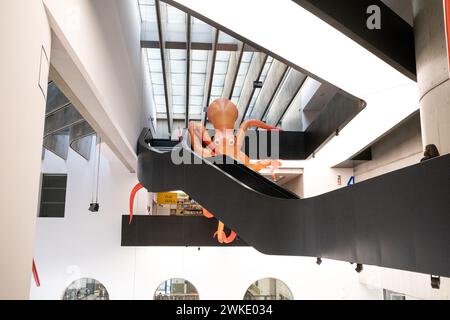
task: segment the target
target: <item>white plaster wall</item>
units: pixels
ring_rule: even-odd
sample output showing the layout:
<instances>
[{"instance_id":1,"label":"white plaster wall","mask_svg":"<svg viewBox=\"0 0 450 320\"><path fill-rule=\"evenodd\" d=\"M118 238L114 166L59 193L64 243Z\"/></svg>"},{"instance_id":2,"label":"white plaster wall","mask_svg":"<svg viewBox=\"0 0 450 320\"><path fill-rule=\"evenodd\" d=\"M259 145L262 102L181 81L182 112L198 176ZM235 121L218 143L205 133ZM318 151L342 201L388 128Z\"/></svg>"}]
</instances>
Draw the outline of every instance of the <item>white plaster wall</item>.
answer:
<instances>
[{"instance_id":1,"label":"white plaster wall","mask_svg":"<svg viewBox=\"0 0 450 320\"><path fill-rule=\"evenodd\" d=\"M192 282L199 292L201 299L242 299L246 290L254 281L267 277L275 277L285 282L291 290L295 299L382 299L381 289L373 289L360 284L353 265L346 263L326 261L319 267L312 258L265 256L250 248L185 248L145 247L133 248L120 246L121 215L127 212L129 191L136 181L135 176L128 173L107 147L103 146L100 182L100 212L94 215L87 210L91 195L93 165L71 151L66 163L47 152L43 166L43 172L53 173L68 172L68 182L66 212L66 217L62 219L39 218L37 224L36 250L35 255L41 281L41 287L37 288L32 284L31 299L61 299L66 286L72 281L81 277L94 277L105 285L112 299L152 299L155 290L165 280L175 277L182 277ZM137 210L141 213L145 212L146 192L139 192Z\"/></svg>"},{"instance_id":2,"label":"white plaster wall","mask_svg":"<svg viewBox=\"0 0 450 320\"><path fill-rule=\"evenodd\" d=\"M346 187L349 180L353 175L353 168L330 168L320 160L314 159L305 163L303 178L303 194L305 198L308 198L320 195L324 193L330 192L340 188ZM339 185L338 181L339 175L341 178L341 184Z\"/></svg>"},{"instance_id":3,"label":"white plaster wall","mask_svg":"<svg viewBox=\"0 0 450 320\"><path fill-rule=\"evenodd\" d=\"M143 126L149 126L149 117L152 105L144 100L144 86L142 74L142 52L140 46L140 20L137 2L132 0L43 0L47 9L52 29L62 47L60 51L64 53L52 62L54 66L83 105L80 111L98 132L102 133L104 140L111 146L113 151L120 154L124 162L131 171L135 169L136 156L134 152L137 139Z\"/></svg>"},{"instance_id":4,"label":"white plaster wall","mask_svg":"<svg viewBox=\"0 0 450 320\"><path fill-rule=\"evenodd\" d=\"M423 151L420 119L420 115L418 114L408 120L372 146L372 161L362 163L354 168L356 181L359 182L418 163L423 156Z\"/></svg>"},{"instance_id":5,"label":"white plaster wall","mask_svg":"<svg viewBox=\"0 0 450 320\"><path fill-rule=\"evenodd\" d=\"M0 299L28 299L29 293L34 233L37 210L40 172L40 162L44 124L46 85L48 77L48 63L41 63L41 48L44 48L50 59L51 36L44 8L40 1L17 0L0 1L0 36L2 43L0 54L0 118L2 122L0 127L2 155L0 161L1 172L0 191ZM37 84L41 78L43 93Z\"/></svg>"}]
</instances>

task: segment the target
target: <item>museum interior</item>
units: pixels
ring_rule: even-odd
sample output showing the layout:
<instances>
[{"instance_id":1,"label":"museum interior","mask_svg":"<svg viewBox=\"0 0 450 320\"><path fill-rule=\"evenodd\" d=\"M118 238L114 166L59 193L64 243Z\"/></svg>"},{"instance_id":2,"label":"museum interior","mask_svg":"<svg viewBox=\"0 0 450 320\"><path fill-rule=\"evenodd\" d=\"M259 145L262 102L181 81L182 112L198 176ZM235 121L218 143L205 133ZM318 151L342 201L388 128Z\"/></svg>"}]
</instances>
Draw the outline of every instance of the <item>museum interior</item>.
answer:
<instances>
[{"instance_id":1,"label":"museum interior","mask_svg":"<svg viewBox=\"0 0 450 320\"><path fill-rule=\"evenodd\" d=\"M2 162L0 230L0 300L450 300L450 0L367 0L339 2L320 0L17 0L1 2L1 102Z\"/></svg>"}]
</instances>

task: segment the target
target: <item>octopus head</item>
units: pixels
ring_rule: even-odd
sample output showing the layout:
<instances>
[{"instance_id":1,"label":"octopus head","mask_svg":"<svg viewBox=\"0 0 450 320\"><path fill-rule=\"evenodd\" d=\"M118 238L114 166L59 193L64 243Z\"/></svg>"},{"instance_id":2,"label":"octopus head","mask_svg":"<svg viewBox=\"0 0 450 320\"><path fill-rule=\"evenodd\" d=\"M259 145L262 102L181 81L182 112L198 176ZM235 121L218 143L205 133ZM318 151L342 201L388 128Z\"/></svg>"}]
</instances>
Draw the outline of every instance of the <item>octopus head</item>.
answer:
<instances>
[{"instance_id":1,"label":"octopus head","mask_svg":"<svg viewBox=\"0 0 450 320\"><path fill-rule=\"evenodd\" d=\"M209 120L213 125L216 130L224 131L227 130L232 130L238 117L238 109L234 103L227 99L218 99L211 103L208 109L207 115Z\"/></svg>"}]
</instances>

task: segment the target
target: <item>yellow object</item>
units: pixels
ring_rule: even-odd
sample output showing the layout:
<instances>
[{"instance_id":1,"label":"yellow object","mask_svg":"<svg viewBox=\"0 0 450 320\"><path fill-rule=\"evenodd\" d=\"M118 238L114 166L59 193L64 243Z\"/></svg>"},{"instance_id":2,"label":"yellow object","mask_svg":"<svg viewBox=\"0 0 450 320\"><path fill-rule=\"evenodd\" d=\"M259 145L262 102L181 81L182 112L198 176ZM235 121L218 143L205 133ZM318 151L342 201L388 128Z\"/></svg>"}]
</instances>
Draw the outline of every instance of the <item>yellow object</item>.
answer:
<instances>
[{"instance_id":1,"label":"yellow object","mask_svg":"<svg viewBox=\"0 0 450 320\"><path fill-rule=\"evenodd\" d=\"M164 193L158 193L157 196L157 203L161 205L177 205L178 198L178 194L176 193L171 192L168 192Z\"/></svg>"}]
</instances>

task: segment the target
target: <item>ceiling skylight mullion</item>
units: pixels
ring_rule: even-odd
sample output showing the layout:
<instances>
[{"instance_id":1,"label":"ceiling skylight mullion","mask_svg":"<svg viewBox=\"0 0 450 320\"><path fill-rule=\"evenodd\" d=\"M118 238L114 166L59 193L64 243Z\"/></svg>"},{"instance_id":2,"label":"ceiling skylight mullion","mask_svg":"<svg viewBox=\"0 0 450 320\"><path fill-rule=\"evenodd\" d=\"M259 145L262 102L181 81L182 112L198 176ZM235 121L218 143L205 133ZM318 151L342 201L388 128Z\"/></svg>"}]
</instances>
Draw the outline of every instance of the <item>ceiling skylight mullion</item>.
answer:
<instances>
[{"instance_id":1,"label":"ceiling skylight mullion","mask_svg":"<svg viewBox=\"0 0 450 320\"><path fill-rule=\"evenodd\" d=\"M190 89L191 67L191 15L187 13L186 26L186 77L186 81L185 112L185 127L187 128L189 124L189 115L190 93Z\"/></svg>"},{"instance_id":2,"label":"ceiling skylight mullion","mask_svg":"<svg viewBox=\"0 0 450 320\"><path fill-rule=\"evenodd\" d=\"M155 0L155 5L157 20L160 49L161 61L163 69L162 75L163 77L165 96L166 110L168 126L168 132L170 136L172 132L173 116L173 112L172 105L170 99L170 85L169 81L170 81L168 66L165 55L165 37L164 27L162 19L162 12L161 14L162 5L160 0Z\"/></svg>"},{"instance_id":3,"label":"ceiling skylight mullion","mask_svg":"<svg viewBox=\"0 0 450 320\"><path fill-rule=\"evenodd\" d=\"M214 31L214 39L213 52L212 50L210 69L208 75L209 76L207 84L207 91L206 97L205 104L208 104L210 100L211 94L212 85L214 76L215 65L217 53L217 49L219 36L219 32L216 28ZM202 107L204 107L204 109L202 113L202 125L204 126L206 125L207 117L205 109L209 106L207 105Z\"/></svg>"}]
</instances>

